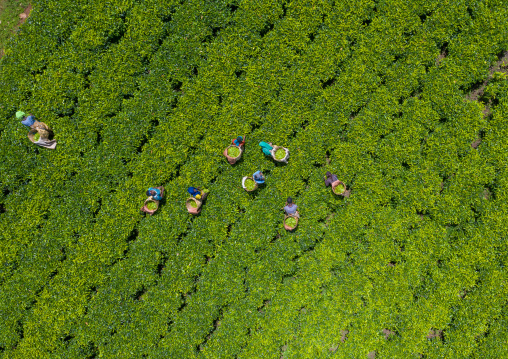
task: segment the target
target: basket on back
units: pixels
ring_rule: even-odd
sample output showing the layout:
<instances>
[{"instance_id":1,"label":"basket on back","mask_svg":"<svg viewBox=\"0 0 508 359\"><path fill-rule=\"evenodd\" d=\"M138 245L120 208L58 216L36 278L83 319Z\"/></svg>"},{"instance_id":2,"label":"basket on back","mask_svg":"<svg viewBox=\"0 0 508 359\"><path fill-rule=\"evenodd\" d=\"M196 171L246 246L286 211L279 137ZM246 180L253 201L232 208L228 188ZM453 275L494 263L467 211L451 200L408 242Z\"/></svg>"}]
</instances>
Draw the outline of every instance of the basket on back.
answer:
<instances>
[{"instance_id":1,"label":"basket on back","mask_svg":"<svg viewBox=\"0 0 508 359\"><path fill-rule=\"evenodd\" d=\"M191 197L186 200L186 207L189 213L192 214L199 214L201 210L201 207L202 201L195 199L197 198Z\"/></svg>"},{"instance_id":2,"label":"basket on back","mask_svg":"<svg viewBox=\"0 0 508 359\"><path fill-rule=\"evenodd\" d=\"M48 140L51 135L51 131L47 125L45 123L37 121L31 126L28 135L29 140L34 143L38 142L38 138L36 141L35 136L37 133L40 135L40 139L44 140Z\"/></svg>"},{"instance_id":3,"label":"basket on back","mask_svg":"<svg viewBox=\"0 0 508 359\"><path fill-rule=\"evenodd\" d=\"M272 150L270 151L274 160L278 162L282 162L287 163L289 156L289 151L287 148L280 146L273 146ZM278 159L276 156L276 154L278 150L283 150L285 153L284 157Z\"/></svg>"},{"instance_id":4,"label":"basket on back","mask_svg":"<svg viewBox=\"0 0 508 359\"><path fill-rule=\"evenodd\" d=\"M160 201L154 199L150 197L146 199L142 208L141 207L141 211L149 214L152 215L158 210ZM164 187L160 186L158 187L154 187L161 191L161 197L163 197L164 193ZM154 203L156 207L151 209L147 207L150 203Z\"/></svg>"},{"instance_id":5,"label":"basket on back","mask_svg":"<svg viewBox=\"0 0 508 359\"><path fill-rule=\"evenodd\" d=\"M332 190L334 194L344 196L346 192L346 186L342 181L338 180L336 181L335 181L330 185L332 186Z\"/></svg>"},{"instance_id":6,"label":"basket on back","mask_svg":"<svg viewBox=\"0 0 508 359\"><path fill-rule=\"evenodd\" d=\"M241 147L233 145L230 145L225 149L223 153L224 155L227 159L230 164L234 164L241 158L243 151ZM230 149L236 150L240 153L235 157L232 157Z\"/></svg>"}]
</instances>

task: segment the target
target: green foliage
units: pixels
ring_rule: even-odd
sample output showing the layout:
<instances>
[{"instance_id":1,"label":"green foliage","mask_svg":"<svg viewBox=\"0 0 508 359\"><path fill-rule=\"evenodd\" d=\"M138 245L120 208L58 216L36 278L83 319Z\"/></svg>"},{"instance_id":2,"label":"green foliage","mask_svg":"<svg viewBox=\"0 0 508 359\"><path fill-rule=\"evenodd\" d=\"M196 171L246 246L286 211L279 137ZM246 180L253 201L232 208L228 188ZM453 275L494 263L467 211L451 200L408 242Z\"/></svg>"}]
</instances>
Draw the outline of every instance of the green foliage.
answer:
<instances>
[{"instance_id":1,"label":"green foliage","mask_svg":"<svg viewBox=\"0 0 508 359\"><path fill-rule=\"evenodd\" d=\"M240 149L237 147L232 147L228 148L228 156L235 158L239 156L240 154Z\"/></svg>"},{"instance_id":2,"label":"green foliage","mask_svg":"<svg viewBox=\"0 0 508 359\"><path fill-rule=\"evenodd\" d=\"M286 151L284 149L280 148L275 151L275 158L279 160L283 159L285 157L286 153Z\"/></svg>"},{"instance_id":3,"label":"green foliage","mask_svg":"<svg viewBox=\"0 0 508 359\"><path fill-rule=\"evenodd\" d=\"M285 224L288 226L292 228L294 228L296 225L296 219L292 217L288 217L287 219L286 217Z\"/></svg>"},{"instance_id":4,"label":"green foliage","mask_svg":"<svg viewBox=\"0 0 508 359\"><path fill-rule=\"evenodd\" d=\"M157 203L156 203L152 201L151 201L149 202L148 202L146 206L149 210L153 210L157 209Z\"/></svg>"},{"instance_id":5,"label":"green foliage","mask_svg":"<svg viewBox=\"0 0 508 359\"><path fill-rule=\"evenodd\" d=\"M0 358L276 358L366 357L370 351L387 358L506 356L507 249L508 128L508 91L499 74L487 86L483 102L465 100L468 93L489 77L489 69L508 48L507 10L503 1L457 2L427 1L354 2L313 1L90 1L42 0L35 3L31 16L8 46L0 64ZM33 114L53 130L59 146L53 152L33 145L14 114L20 108ZM139 210L147 187L161 185L167 189L156 216L143 216ZM256 144L267 139L291 149L291 161L285 165L267 159ZM211 191L198 216L190 216L185 207L188 186L206 187ZM295 232L284 231L281 207L288 196L293 197L303 219ZM238 132L247 136L244 158L233 166L224 161L223 150ZM270 186L253 193L244 192L238 180L257 169L270 176ZM349 198L334 195L322 184L325 171L334 172L352 190ZM488 101L491 117L482 113ZM470 145L480 137L477 149Z\"/></svg>"},{"instance_id":6,"label":"green foliage","mask_svg":"<svg viewBox=\"0 0 508 359\"><path fill-rule=\"evenodd\" d=\"M23 13L25 9L29 3L24 1L14 0L1 0L0 3L0 56L4 55L3 54L3 50L5 45L8 41L14 34L15 29L19 22L20 21L19 14Z\"/></svg>"},{"instance_id":7,"label":"green foliage","mask_svg":"<svg viewBox=\"0 0 508 359\"><path fill-rule=\"evenodd\" d=\"M486 100L498 100L498 96L501 95L506 94L506 88L508 85L508 75L504 72L495 72L492 78L489 82L485 88L483 96Z\"/></svg>"},{"instance_id":8,"label":"green foliage","mask_svg":"<svg viewBox=\"0 0 508 359\"><path fill-rule=\"evenodd\" d=\"M247 190L251 191L255 189L255 185L256 185L255 181L249 178L247 178L244 183L244 184L247 189Z\"/></svg>"}]
</instances>

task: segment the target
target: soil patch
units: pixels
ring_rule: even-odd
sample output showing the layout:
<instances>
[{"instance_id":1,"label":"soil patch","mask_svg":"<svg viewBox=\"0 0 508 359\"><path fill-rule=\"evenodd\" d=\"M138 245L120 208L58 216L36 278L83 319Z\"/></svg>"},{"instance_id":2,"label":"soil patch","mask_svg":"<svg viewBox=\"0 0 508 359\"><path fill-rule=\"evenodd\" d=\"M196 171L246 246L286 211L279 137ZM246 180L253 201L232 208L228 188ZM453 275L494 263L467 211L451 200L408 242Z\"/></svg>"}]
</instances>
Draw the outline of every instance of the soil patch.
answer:
<instances>
[{"instance_id":1,"label":"soil patch","mask_svg":"<svg viewBox=\"0 0 508 359\"><path fill-rule=\"evenodd\" d=\"M19 16L20 20L18 24L18 27L22 25L25 22L29 15L32 8L32 6L30 3L25 9Z\"/></svg>"},{"instance_id":2,"label":"soil patch","mask_svg":"<svg viewBox=\"0 0 508 359\"><path fill-rule=\"evenodd\" d=\"M341 333L341 342L344 343L347 339L347 335L348 337L349 331L347 330L342 330Z\"/></svg>"},{"instance_id":3,"label":"soil patch","mask_svg":"<svg viewBox=\"0 0 508 359\"><path fill-rule=\"evenodd\" d=\"M495 72L501 72L508 73L508 68L506 65L508 62L508 51L505 51L501 59L496 62L489 70L489 75L487 79L482 83L480 87L466 95L466 99L473 101L477 101L483 94L486 86L492 78ZM487 116L491 112L487 107L484 111L484 115Z\"/></svg>"},{"instance_id":4,"label":"soil patch","mask_svg":"<svg viewBox=\"0 0 508 359\"><path fill-rule=\"evenodd\" d=\"M476 149L479 145L481 143L481 139L478 139L472 143L471 146L474 149Z\"/></svg>"},{"instance_id":5,"label":"soil patch","mask_svg":"<svg viewBox=\"0 0 508 359\"><path fill-rule=\"evenodd\" d=\"M395 332L392 331L388 329L383 329L383 331L382 331L384 335L386 340L388 340L391 336L395 335Z\"/></svg>"},{"instance_id":6,"label":"soil patch","mask_svg":"<svg viewBox=\"0 0 508 359\"><path fill-rule=\"evenodd\" d=\"M426 338L431 340L435 338L437 338L441 340L443 339L443 331L441 330L430 330L430 331Z\"/></svg>"},{"instance_id":7,"label":"soil patch","mask_svg":"<svg viewBox=\"0 0 508 359\"><path fill-rule=\"evenodd\" d=\"M0 59L4 54L4 50L3 48L10 37L14 35L16 30L25 22L29 15L32 8L33 7L29 4L26 6L28 2L22 1L22 2L10 0L0 0ZM22 8L24 11L20 13L19 12Z\"/></svg>"}]
</instances>

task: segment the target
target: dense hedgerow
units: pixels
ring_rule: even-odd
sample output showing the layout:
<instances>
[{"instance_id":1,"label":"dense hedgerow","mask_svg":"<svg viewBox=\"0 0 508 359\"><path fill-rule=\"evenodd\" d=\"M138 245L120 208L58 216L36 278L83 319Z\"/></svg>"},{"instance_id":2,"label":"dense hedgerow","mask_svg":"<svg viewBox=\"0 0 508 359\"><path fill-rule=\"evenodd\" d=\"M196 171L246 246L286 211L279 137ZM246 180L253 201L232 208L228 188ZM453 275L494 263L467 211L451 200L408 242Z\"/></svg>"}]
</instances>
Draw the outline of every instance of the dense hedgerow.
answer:
<instances>
[{"instance_id":1,"label":"dense hedgerow","mask_svg":"<svg viewBox=\"0 0 508 359\"><path fill-rule=\"evenodd\" d=\"M316 358L327 357L446 358L505 357L508 353L505 306L507 302L507 145L508 88L503 70L490 81L489 69L508 51L507 8L503 1L298 1L39 1L0 61L0 321L0 358ZM14 115L18 108L34 114L54 130L58 144L54 152L32 146ZM200 215L192 218L184 207L187 186L204 186L211 191ZM140 211L148 187L161 185L167 190L156 215L144 217ZM287 196L293 196L302 217L294 233L284 231L282 207ZM247 135L246 149L239 163L231 167L221 153L236 135ZM257 145L261 139L291 149L288 165L267 159ZM325 171L335 172L351 191L349 199L336 196L322 183ZM266 185L251 193L243 190L240 179L258 170L266 174ZM481 86L486 86L480 101L467 97Z\"/></svg>"}]
</instances>

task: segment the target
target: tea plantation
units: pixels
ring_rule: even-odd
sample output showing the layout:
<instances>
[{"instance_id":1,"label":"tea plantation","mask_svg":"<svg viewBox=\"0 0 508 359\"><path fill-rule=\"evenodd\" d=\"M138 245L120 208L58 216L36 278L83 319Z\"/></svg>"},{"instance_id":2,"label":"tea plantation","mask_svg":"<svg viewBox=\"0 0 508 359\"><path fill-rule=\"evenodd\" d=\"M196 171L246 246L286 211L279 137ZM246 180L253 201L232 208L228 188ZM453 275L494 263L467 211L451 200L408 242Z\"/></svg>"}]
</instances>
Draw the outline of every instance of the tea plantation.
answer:
<instances>
[{"instance_id":1,"label":"tea plantation","mask_svg":"<svg viewBox=\"0 0 508 359\"><path fill-rule=\"evenodd\" d=\"M0 359L150 358L508 358L508 78L508 4L503 0L297 0L33 0L31 15L7 45L0 66ZM37 147L27 139L27 128L14 118L17 110L33 114L53 129L58 144L55 150ZM185 208L188 186L201 186L211 191L199 215L191 216ZM139 211L150 186L165 186L165 197L153 217ZM292 197L302 215L294 232L284 231L281 209L288 195ZM222 153L236 135L247 135L245 151L240 162L230 166ZM276 163L261 152L260 140L290 149L288 164ZM336 174L351 192L348 198L335 195L322 181L326 170ZM241 179L258 170L265 174L267 184L250 193L241 188Z\"/></svg>"}]
</instances>

